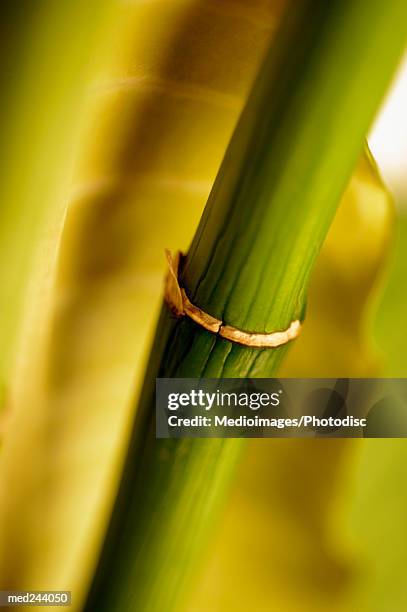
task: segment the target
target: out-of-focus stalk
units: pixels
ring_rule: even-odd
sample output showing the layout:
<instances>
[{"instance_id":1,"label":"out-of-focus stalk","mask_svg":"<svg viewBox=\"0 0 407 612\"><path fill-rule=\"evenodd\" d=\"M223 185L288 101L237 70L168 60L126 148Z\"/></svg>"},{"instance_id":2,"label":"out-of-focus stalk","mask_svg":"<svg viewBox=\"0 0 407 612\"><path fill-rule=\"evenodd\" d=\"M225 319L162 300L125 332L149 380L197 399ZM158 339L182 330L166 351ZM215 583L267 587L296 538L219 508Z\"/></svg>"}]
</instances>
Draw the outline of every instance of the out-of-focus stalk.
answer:
<instances>
[{"instance_id":1,"label":"out-of-focus stalk","mask_svg":"<svg viewBox=\"0 0 407 612\"><path fill-rule=\"evenodd\" d=\"M181 274L181 280L193 302L217 318L242 329L260 332L286 328L292 320L303 317L309 276L343 190L362 147L364 137L403 48L407 29L404 18L404 3L400 0L384 3L361 0L339 0L329 3L315 0L296 4L295 14L290 12L280 33L268 55L233 138ZM214 440L155 441L154 431L154 376L273 376L287 348L260 350L236 346L198 327L189 320L173 321L165 307L162 313L132 441L117 502L87 606L87 610L138 609L145 611L170 610L178 606L186 576L202 545L206 529L240 446L238 441Z\"/></svg>"},{"instance_id":2,"label":"out-of-focus stalk","mask_svg":"<svg viewBox=\"0 0 407 612\"><path fill-rule=\"evenodd\" d=\"M65 1L40 0L34 3L24 0L20 2L2 2L1 60L0 140L1 148L0 182L0 386L7 385L15 350L16 337L21 324L22 314L35 309L37 302L43 302L52 282L73 162L84 114L88 78L97 63L94 53L101 39L114 0ZM35 312L40 319L26 333L36 332L42 325L44 305ZM30 289L26 289L35 268L35 278Z\"/></svg>"}]
</instances>

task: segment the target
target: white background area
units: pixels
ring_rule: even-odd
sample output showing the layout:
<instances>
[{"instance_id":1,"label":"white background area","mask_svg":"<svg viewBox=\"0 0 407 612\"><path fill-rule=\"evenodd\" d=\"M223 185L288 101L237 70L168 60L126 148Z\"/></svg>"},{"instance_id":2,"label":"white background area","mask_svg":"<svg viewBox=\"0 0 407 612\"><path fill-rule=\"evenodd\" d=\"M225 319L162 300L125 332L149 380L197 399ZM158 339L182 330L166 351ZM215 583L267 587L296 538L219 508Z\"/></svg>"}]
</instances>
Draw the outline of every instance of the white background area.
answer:
<instances>
[{"instance_id":1,"label":"white background area","mask_svg":"<svg viewBox=\"0 0 407 612\"><path fill-rule=\"evenodd\" d=\"M381 173L387 185L394 195L399 206L407 211L407 53L397 73L368 139L369 145L378 164Z\"/></svg>"}]
</instances>

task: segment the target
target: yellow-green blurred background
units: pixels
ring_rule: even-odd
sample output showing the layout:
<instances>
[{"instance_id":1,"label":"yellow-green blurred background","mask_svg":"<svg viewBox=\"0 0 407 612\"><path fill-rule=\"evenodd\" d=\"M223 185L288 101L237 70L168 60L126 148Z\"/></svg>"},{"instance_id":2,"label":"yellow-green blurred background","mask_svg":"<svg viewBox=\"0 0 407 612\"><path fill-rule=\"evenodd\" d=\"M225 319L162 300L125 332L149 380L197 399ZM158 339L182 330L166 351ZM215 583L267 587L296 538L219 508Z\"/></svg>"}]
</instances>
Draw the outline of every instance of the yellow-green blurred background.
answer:
<instances>
[{"instance_id":1,"label":"yellow-green blurred background","mask_svg":"<svg viewBox=\"0 0 407 612\"><path fill-rule=\"evenodd\" d=\"M0 518L0 576L2 589L71 589L74 610L80 610L99 551L117 481L161 299L165 247L175 250L188 247L232 131L263 54L285 10L296 10L291 0L171 0L40 0L5 4L2 42L0 212L1 379ZM184 606L187 612L228 611L316 612L321 611L402 612L407 609L407 585L404 574L407 558L407 484L405 474L407 450L403 440L251 440ZM345 193L313 277L304 334L291 351L281 373L286 376L404 376L406 364L407 181L406 71L401 73L369 139L380 170L365 150ZM395 195L395 205L380 177L381 169Z\"/></svg>"}]
</instances>

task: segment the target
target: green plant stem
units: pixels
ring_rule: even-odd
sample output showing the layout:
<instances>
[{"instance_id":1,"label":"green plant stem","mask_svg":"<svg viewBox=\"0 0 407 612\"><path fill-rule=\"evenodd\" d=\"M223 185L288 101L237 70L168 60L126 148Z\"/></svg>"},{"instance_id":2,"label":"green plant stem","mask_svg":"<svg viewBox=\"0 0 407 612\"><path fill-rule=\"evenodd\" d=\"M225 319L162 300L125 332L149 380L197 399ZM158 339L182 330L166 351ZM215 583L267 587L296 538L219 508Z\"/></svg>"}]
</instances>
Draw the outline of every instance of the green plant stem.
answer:
<instances>
[{"instance_id":1,"label":"green plant stem","mask_svg":"<svg viewBox=\"0 0 407 612\"><path fill-rule=\"evenodd\" d=\"M373 0L306 0L294 4L267 56L227 152L181 274L182 283L192 301L222 321L248 331L273 331L286 328L291 321L304 316L307 288L312 268L347 182L363 146L363 140L403 50L407 29L404 0L391 0L385 3ZM180 609L182 594L192 561L198 556L242 443L235 440L154 440L154 377L239 377L274 376L288 347L261 350L239 346L201 329L188 319L174 320L163 307L116 506L87 605L88 610L134 609L148 611Z\"/></svg>"}]
</instances>

